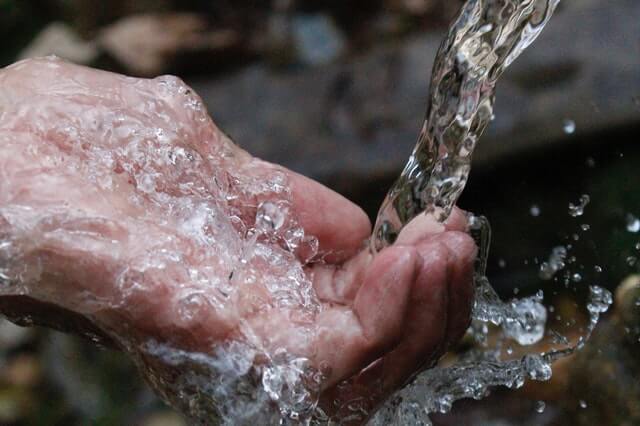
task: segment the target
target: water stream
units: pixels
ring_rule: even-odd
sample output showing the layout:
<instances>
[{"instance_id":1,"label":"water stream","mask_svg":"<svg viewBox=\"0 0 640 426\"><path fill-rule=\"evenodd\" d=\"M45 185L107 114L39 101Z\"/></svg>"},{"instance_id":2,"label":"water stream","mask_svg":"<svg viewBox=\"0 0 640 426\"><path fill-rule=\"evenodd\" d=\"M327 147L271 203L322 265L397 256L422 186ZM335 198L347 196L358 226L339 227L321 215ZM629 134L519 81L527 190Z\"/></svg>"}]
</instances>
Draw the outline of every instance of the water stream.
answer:
<instances>
[{"instance_id":1,"label":"water stream","mask_svg":"<svg viewBox=\"0 0 640 426\"><path fill-rule=\"evenodd\" d=\"M323 424L360 423L374 415L370 407L357 401L339 401L341 414L330 419L317 407L322 387L330 373L303 356L294 356L287 345L317 350L313 340L319 332L316 319L332 307L320 300L305 266L318 252L318 240L306 231L291 212L292 196L285 174L269 169L267 173L232 148L232 144L217 131L200 99L179 79L164 76L153 80L117 79L124 92L141 95L141 110L134 113L100 113L100 123L115 134L119 149L94 143L95 110L88 108L63 110L67 97L47 104L56 91L42 97L44 105L25 101L20 114L6 114L0 130L20 130L29 112L44 123L55 123L60 139L67 142L64 154L8 134L2 145L27 159L38 148L43 159L62 166L54 168L99 184L100 188L114 190L119 182L113 180L114 163L131 182L130 201L141 207L137 215L120 218L117 227L91 211L73 211L61 216L60 210L10 204L0 206L0 220L16 234L0 234L0 294L27 294L65 306L90 306L83 314L94 319L137 363L145 377L163 399L187 415L194 424ZM370 244L374 253L393 243L403 226L420 214L433 214L440 220L446 220L468 180L474 148L492 118L496 82L507 67L535 40L550 19L560 0L468 0L443 41L434 65L426 119L416 147L404 171L383 202ZM458 356L454 362L425 371L389 400L370 421L376 425L401 424L429 424L429 413L449 411L455 401L465 398L484 398L493 386L521 387L527 380L549 380L553 361L582 347L611 301L611 293L593 284L586 308L591 319L582 336L573 342L546 327L547 313L542 292L520 299L501 301L484 274L492 235L486 218L471 216L470 231L480 247L475 276L476 290L472 325L467 334L474 348ZM40 283L40 257L28 257L23 247L43 243L35 238L46 238L46 248L54 241L63 248L81 238L91 256L97 247L106 247L102 255L125 267L104 273L104 281L113 280L119 300L91 298L92 294L83 291L72 300ZM106 307L153 298L164 285L172 290L167 310L181 330L210 330L203 322L212 312L221 314L213 324L228 324L238 337L188 351L182 346L138 335L111 318L98 316ZM563 268L566 251L553 252L542 273L549 278ZM545 354L527 347L540 342L546 335L553 335L559 343ZM128 240L150 244L134 256L118 238L122 233ZM159 96L176 106L185 117L179 120L168 117ZM513 343L525 347L523 356L505 356L505 347ZM41 71L61 68L59 60L50 58L40 60ZM89 223L97 229L119 229L106 240L100 232L86 232ZM88 91L75 80L64 83L64 91ZM589 202L585 197L570 211L579 216ZM34 63L18 63L7 71L28 70ZM338 317L342 321L323 325L323 330L343 327L345 317ZM635 217L629 220L629 230L637 229ZM239 311L252 313L247 320ZM317 354L300 351L310 358Z\"/></svg>"},{"instance_id":2,"label":"water stream","mask_svg":"<svg viewBox=\"0 0 640 426\"><path fill-rule=\"evenodd\" d=\"M470 171L473 152L484 130L492 119L496 84L501 74L537 37L551 18L560 0L468 0L450 29L438 53L433 70L426 119L416 147L407 165L381 207L370 243L372 251L376 252L393 243L403 226L420 214L433 214L441 221L447 218L466 184ZM465 398L483 399L494 386L520 387L528 380L546 381L552 376L552 362L584 346L600 315L611 305L611 293L599 287L591 286L587 307L591 320L583 336L574 342L546 328L547 312L542 291L532 296L504 302L494 291L484 273L492 234L486 218L471 216L470 231L480 247L475 276L476 295L468 337L474 341L474 348L459 356L453 364L436 366L420 374L407 386L386 402L369 422L375 425L402 424L430 424L429 414L449 411L455 401ZM197 421L208 424L216 421L225 424L326 424L359 423L373 415L362 401L338 401L340 416L329 418L316 405L324 375L306 359L292 356L285 351L272 352L258 339L253 339L254 330L248 326L243 332L249 338L247 343L234 342L209 354L189 353L154 341L132 345L130 350L154 387L165 399ZM295 225L275 226L274 218L286 215L288 195L280 190L281 203L257 208L256 225L269 219L266 227L257 226L255 231L297 247L305 233ZM289 306L300 304L311 316L319 308L314 297L298 297L301 290L310 290L311 283L295 269L298 280L293 291L274 274L273 285L278 295L283 294ZM511 343L526 347L540 342L546 334L554 335L560 344L546 354L524 349L525 356L504 356L506 345ZM247 263L247 252L269 262L276 255L282 258L282 267L295 267L285 254L266 249L256 240L238 251L238 258ZM252 188L259 183L246 181L246 188ZM239 291L229 285L224 294ZM560 270L562 261L552 264ZM256 366L255 359L264 359Z\"/></svg>"},{"instance_id":3,"label":"water stream","mask_svg":"<svg viewBox=\"0 0 640 426\"><path fill-rule=\"evenodd\" d=\"M403 226L420 214L431 214L441 221L446 220L462 192L469 177L473 152L483 132L492 119L496 84L502 73L540 34L558 5L559 0L468 0L450 29L438 52L433 70L426 118L417 144L403 172L389 192L379 212L371 242L372 251L378 251L393 243ZM542 291L531 297L502 302L484 275L491 237L489 222L484 217L470 217L470 231L480 247L475 279L476 289L472 326L469 331L477 343L477 348L465 353L453 366L433 368L423 373L393 398L377 413L372 423L377 425L396 424L430 424L429 413L449 411L455 401L465 398L482 399L493 386L521 387L527 379L543 381L551 378L553 361L570 354L584 345L598 321L600 314L607 311L612 302L611 292L597 286L591 286L587 307L590 319L585 333L571 346L566 338L557 339L565 346L541 354L533 352L517 359L502 359L504 342L513 341L524 347L541 341L545 335L547 312ZM586 206L588 199L583 196L580 205L571 210L572 215Z\"/></svg>"}]
</instances>

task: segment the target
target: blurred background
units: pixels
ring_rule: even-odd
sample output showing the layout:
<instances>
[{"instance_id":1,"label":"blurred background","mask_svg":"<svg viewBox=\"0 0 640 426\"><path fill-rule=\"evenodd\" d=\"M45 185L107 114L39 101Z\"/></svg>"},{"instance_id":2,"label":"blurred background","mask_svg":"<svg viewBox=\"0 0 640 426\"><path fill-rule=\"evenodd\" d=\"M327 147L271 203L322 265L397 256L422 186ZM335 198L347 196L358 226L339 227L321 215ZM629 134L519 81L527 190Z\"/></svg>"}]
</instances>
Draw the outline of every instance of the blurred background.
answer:
<instances>
[{"instance_id":1,"label":"blurred background","mask_svg":"<svg viewBox=\"0 0 640 426\"><path fill-rule=\"evenodd\" d=\"M636 0L583 0L564 2L538 41L509 69L498 86L496 117L477 149L471 179L460 203L464 209L488 216L495 231L487 275L504 298L533 294L542 287L551 310L550 321L577 334L587 321L582 300L591 283L616 291L616 304L583 352L556 365L551 383L528 385L516 392L496 391L488 400L458 403L451 414L434 417L436 425L640 425L640 278L640 89L640 3ZM422 123L431 66L444 31L462 3L458 0L0 0L0 67L26 57L55 54L73 62L142 77L171 73L180 76L202 96L216 123L240 145L256 155L318 179L363 206L373 218L385 194L407 160ZM137 376L134 367L119 353L101 350L79 339L46 330L15 327L2 319L0 323L0 425L108 425L185 426L184 419L160 403ZM563 268L550 276L544 265L554 248L562 246L566 251ZM590 197L582 215L569 212L585 194Z\"/></svg>"}]
</instances>

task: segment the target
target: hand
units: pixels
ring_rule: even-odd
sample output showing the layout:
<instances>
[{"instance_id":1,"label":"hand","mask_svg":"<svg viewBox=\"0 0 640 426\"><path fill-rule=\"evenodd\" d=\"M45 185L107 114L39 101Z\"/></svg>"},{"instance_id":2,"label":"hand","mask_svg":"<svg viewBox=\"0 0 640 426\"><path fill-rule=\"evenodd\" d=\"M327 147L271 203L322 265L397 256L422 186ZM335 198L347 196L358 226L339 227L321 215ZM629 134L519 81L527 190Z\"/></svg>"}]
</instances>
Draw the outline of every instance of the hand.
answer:
<instances>
[{"instance_id":1,"label":"hand","mask_svg":"<svg viewBox=\"0 0 640 426\"><path fill-rule=\"evenodd\" d=\"M466 219L458 209L444 225L422 217L409 224L394 245L373 257L364 242L370 233L370 222L358 207L318 183L276 165L263 162L242 151L214 126L199 98L176 77L141 80L71 65L54 58L24 61L0 71L0 295L14 304L0 303L0 309L16 318L27 313L41 322L59 326L59 312L87 319L93 330L149 364L162 364L166 359L149 362L148 341L190 353L212 354L236 341L253 349L251 361L259 366L283 352L307 360L309 366L323 374L318 390L323 411L338 417L348 415L347 401L363 400L361 422L384 398L407 382L417 371L431 365L464 333L468 325L473 291L472 270L477 248L465 232ZM171 402L172 385L151 380Z\"/></svg>"}]
</instances>

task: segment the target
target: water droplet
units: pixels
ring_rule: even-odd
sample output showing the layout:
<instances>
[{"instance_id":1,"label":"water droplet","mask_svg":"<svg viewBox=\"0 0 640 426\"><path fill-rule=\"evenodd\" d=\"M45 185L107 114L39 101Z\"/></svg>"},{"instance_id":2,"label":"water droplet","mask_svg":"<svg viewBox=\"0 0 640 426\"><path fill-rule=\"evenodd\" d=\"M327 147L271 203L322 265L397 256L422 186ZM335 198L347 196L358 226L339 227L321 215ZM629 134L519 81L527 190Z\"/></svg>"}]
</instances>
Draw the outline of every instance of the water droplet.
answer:
<instances>
[{"instance_id":1,"label":"water droplet","mask_svg":"<svg viewBox=\"0 0 640 426\"><path fill-rule=\"evenodd\" d=\"M594 168L596 164L595 159L591 158L593 157L588 157L585 162L586 166L590 168Z\"/></svg>"},{"instance_id":2,"label":"water droplet","mask_svg":"<svg viewBox=\"0 0 640 426\"><path fill-rule=\"evenodd\" d=\"M581 227L582 231L586 231L585 232L590 230L590 228L591 228L589 224L582 224Z\"/></svg>"},{"instance_id":3,"label":"water droplet","mask_svg":"<svg viewBox=\"0 0 640 426\"><path fill-rule=\"evenodd\" d=\"M640 250L640 242L638 243L636 243L635 248L636 250Z\"/></svg>"},{"instance_id":4,"label":"water droplet","mask_svg":"<svg viewBox=\"0 0 640 426\"><path fill-rule=\"evenodd\" d=\"M594 266L594 271L598 273L602 273L603 269L601 266L597 265Z\"/></svg>"},{"instance_id":5,"label":"water droplet","mask_svg":"<svg viewBox=\"0 0 640 426\"><path fill-rule=\"evenodd\" d=\"M559 246L554 248L547 262L544 262L540 265L539 274L540 279L545 280L551 280L558 271L562 270L565 266L565 262L567 255L567 249L563 246Z\"/></svg>"},{"instance_id":6,"label":"water droplet","mask_svg":"<svg viewBox=\"0 0 640 426\"><path fill-rule=\"evenodd\" d=\"M588 405L587 405L586 401L582 400L580 400L579 403L580 407L583 409L587 408Z\"/></svg>"},{"instance_id":7,"label":"water droplet","mask_svg":"<svg viewBox=\"0 0 640 426\"><path fill-rule=\"evenodd\" d=\"M569 119L565 119L563 123L563 129L566 135L567 134L572 134L574 133L576 129L576 125L574 121Z\"/></svg>"},{"instance_id":8,"label":"water droplet","mask_svg":"<svg viewBox=\"0 0 640 426\"><path fill-rule=\"evenodd\" d=\"M540 208L536 205L532 205L530 208L530 215L534 217L536 217L540 216L541 212Z\"/></svg>"},{"instance_id":9,"label":"water droplet","mask_svg":"<svg viewBox=\"0 0 640 426\"><path fill-rule=\"evenodd\" d=\"M577 283L582 281L582 276L578 273L576 273L572 275L572 280Z\"/></svg>"},{"instance_id":10,"label":"water droplet","mask_svg":"<svg viewBox=\"0 0 640 426\"><path fill-rule=\"evenodd\" d=\"M285 214L279 206L271 202L264 202L259 205L256 215L256 228L266 231L276 231L280 229L284 223L285 219Z\"/></svg>"},{"instance_id":11,"label":"water droplet","mask_svg":"<svg viewBox=\"0 0 640 426\"><path fill-rule=\"evenodd\" d=\"M498 266L502 269L504 269L507 265L506 261L502 258L498 260Z\"/></svg>"},{"instance_id":12,"label":"water droplet","mask_svg":"<svg viewBox=\"0 0 640 426\"><path fill-rule=\"evenodd\" d=\"M547 313L546 309L542 303L543 295L538 295L531 297L512 301L510 304L511 309L514 314L512 318L504 318L503 328L505 335L524 346L534 344L540 341L544 336L544 331L547 318Z\"/></svg>"},{"instance_id":13,"label":"water droplet","mask_svg":"<svg viewBox=\"0 0 640 426\"><path fill-rule=\"evenodd\" d=\"M580 200L578 204L569 203L569 214L573 217L578 217L583 215L585 207L589 204L590 200L590 199L589 195L585 194L583 194L580 198Z\"/></svg>"},{"instance_id":14,"label":"water droplet","mask_svg":"<svg viewBox=\"0 0 640 426\"><path fill-rule=\"evenodd\" d=\"M636 233L640 232L640 219L629 213L626 218L627 220L627 228L626 226L627 231L632 233Z\"/></svg>"},{"instance_id":15,"label":"water droplet","mask_svg":"<svg viewBox=\"0 0 640 426\"><path fill-rule=\"evenodd\" d=\"M631 267L635 266L638 260L637 257L633 256L630 256L626 258L626 260L627 264Z\"/></svg>"},{"instance_id":16,"label":"water droplet","mask_svg":"<svg viewBox=\"0 0 640 426\"><path fill-rule=\"evenodd\" d=\"M590 293L589 302L587 306L588 311L593 314L605 313L613 302L613 298L611 292L601 287L595 286L590 286Z\"/></svg>"},{"instance_id":17,"label":"water droplet","mask_svg":"<svg viewBox=\"0 0 640 426\"><path fill-rule=\"evenodd\" d=\"M546 403L543 401L538 401L537 400L535 409L537 413L542 413L544 412L546 407Z\"/></svg>"},{"instance_id":18,"label":"water droplet","mask_svg":"<svg viewBox=\"0 0 640 426\"><path fill-rule=\"evenodd\" d=\"M541 381L545 381L549 380L552 376L552 370L550 365L542 356L529 354L524 357L523 361L525 369L532 380Z\"/></svg>"}]
</instances>

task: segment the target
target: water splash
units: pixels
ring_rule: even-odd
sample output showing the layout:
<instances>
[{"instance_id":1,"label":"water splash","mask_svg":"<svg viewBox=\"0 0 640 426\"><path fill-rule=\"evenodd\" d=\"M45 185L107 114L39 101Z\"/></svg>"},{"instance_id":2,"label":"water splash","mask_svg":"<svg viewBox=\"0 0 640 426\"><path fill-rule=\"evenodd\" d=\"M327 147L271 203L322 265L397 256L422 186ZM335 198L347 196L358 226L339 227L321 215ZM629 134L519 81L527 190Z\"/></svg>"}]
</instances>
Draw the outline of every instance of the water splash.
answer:
<instances>
[{"instance_id":1,"label":"water splash","mask_svg":"<svg viewBox=\"0 0 640 426\"><path fill-rule=\"evenodd\" d=\"M633 233L639 233L640 231L640 218L637 217L630 213L628 213L626 217L627 225L626 223L626 228L628 232Z\"/></svg>"},{"instance_id":2,"label":"water splash","mask_svg":"<svg viewBox=\"0 0 640 426\"><path fill-rule=\"evenodd\" d=\"M540 279L545 280L550 280L554 277L556 273L565 268L566 264L567 254L567 248L563 246L560 246L553 248L548 260L540 265L539 271L539 275Z\"/></svg>"},{"instance_id":3,"label":"water splash","mask_svg":"<svg viewBox=\"0 0 640 426\"><path fill-rule=\"evenodd\" d=\"M495 86L502 73L537 37L551 17L560 0L526 0L520 1L468 0L438 51L432 74L429 100L426 117L418 142L401 176L391 189L379 212L372 240L372 248L377 251L393 242L404 225L422 212L435 213L441 219L447 218L465 186L470 172L472 155L478 140L493 116Z\"/></svg>"},{"instance_id":4,"label":"water splash","mask_svg":"<svg viewBox=\"0 0 640 426\"><path fill-rule=\"evenodd\" d=\"M478 140L493 116L494 91L497 80L504 71L540 33L557 7L560 0L504 1L468 0L440 48L433 70L427 114L418 142L403 172L389 192L379 212L371 242L374 253L393 243L404 225L421 213L433 214L438 220L446 220L465 186L471 168L471 158ZM476 294L472 316L473 322L469 331L480 347L469 352L457 363L448 367L436 367L421 374L408 386L402 390L377 413L372 422L376 425L396 423L430 424L428 413L449 411L455 401L464 398L481 399L494 386L521 387L527 378L542 381L550 379L552 362L581 348L590 336L600 316L611 305L611 293L599 287L591 286L588 306L590 321L585 334L572 347L566 338L559 339L566 347L541 354L529 354L520 359L502 360L502 341L513 340L524 346L538 342L544 337L547 315L542 291L530 298L503 303L485 276L490 240L490 227L486 218L472 217L470 221L471 232L480 248L476 270ZM565 265L566 248L556 248L549 261L541 269L541 276L548 280ZM590 198L583 194L578 205L570 205L570 214L575 217L582 216ZM496 344L489 345L489 325L500 327ZM564 124L566 133L575 132L575 122ZM540 211L536 208L531 212L535 217Z\"/></svg>"},{"instance_id":5,"label":"water splash","mask_svg":"<svg viewBox=\"0 0 640 426\"><path fill-rule=\"evenodd\" d=\"M563 130L565 134L570 135L576 132L576 124L573 120L567 119L563 121Z\"/></svg>"},{"instance_id":6,"label":"water splash","mask_svg":"<svg viewBox=\"0 0 640 426\"><path fill-rule=\"evenodd\" d=\"M580 198L579 202L577 204L569 203L569 215L573 217L579 217L584 215L585 208L590 202L590 196L584 193Z\"/></svg>"}]
</instances>

